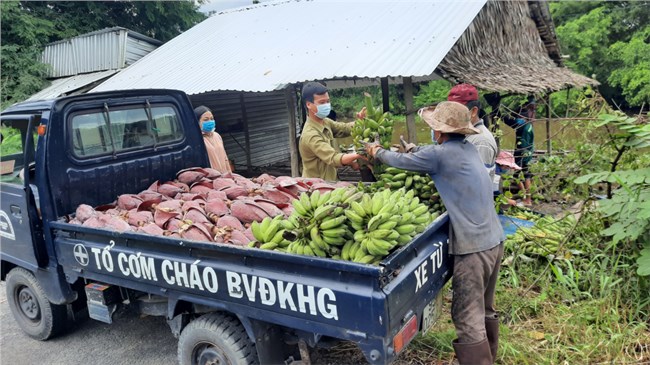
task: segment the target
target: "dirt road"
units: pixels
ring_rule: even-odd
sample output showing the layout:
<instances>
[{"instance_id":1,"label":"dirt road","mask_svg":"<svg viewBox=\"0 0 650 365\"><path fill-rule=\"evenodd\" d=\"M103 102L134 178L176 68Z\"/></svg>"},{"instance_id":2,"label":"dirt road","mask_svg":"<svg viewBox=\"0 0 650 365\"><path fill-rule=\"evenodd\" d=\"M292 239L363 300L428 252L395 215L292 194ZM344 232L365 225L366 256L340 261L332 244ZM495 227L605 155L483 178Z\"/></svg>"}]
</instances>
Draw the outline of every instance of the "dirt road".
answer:
<instances>
[{"instance_id":1,"label":"dirt road","mask_svg":"<svg viewBox=\"0 0 650 365\"><path fill-rule=\"evenodd\" d=\"M3 281L0 285L0 364L25 365L37 364L58 365L92 364L96 365L135 364L150 365L176 364L177 341L173 336L164 318L154 317L139 318L133 311L123 310L117 312L111 325L88 319L77 324L65 333L48 341L42 342L33 340L23 333L14 320L7 302L5 285Z\"/></svg>"}]
</instances>

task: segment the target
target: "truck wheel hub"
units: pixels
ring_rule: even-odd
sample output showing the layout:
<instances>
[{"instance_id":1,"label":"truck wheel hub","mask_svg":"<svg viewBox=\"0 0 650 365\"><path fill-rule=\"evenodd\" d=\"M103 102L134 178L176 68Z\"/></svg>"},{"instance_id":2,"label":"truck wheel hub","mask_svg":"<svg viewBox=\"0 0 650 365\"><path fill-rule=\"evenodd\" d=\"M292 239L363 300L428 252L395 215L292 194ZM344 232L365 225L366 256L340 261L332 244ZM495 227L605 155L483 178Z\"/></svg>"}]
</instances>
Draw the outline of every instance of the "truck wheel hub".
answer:
<instances>
[{"instance_id":1,"label":"truck wheel hub","mask_svg":"<svg viewBox=\"0 0 650 365\"><path fill-rule=\"evenodd\" d=\"M18 297L18 303L21 309L25 316L31 320L37 320L40 316L40 308L37 299L29 287L24 287L19 290Z\"/></svg>"},{"instance_id":2,"label":"truck wheel hub","mask_svg":"<svg viewBox=\"0 0 650 365\"><path fill-rule=\"evenodd\" d=\"M198 365L229 365L229 363L223 355L213 344L204 343L197 346L194 352L196 356L194 358L198 361L194 362Z\"/></svg>"}]
</instances>

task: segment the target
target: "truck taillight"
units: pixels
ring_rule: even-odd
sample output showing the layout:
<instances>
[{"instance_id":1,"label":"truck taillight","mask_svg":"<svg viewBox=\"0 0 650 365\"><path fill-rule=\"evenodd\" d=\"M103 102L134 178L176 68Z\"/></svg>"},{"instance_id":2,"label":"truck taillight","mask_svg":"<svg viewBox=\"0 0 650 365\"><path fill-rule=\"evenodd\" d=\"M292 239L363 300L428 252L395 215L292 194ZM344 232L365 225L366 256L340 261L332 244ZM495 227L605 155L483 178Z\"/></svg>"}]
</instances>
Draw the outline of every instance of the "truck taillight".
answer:
<instances>
[{"instance_id":1,"label":"truck taillight","mask_svg":"<svg viewBox=\"0 0 650 365\"><path fill-rule=\"evenodd\" d=\"M42 124L37 127L37 132L39 136L44 136L46 131L46 125L45 125Z\"/></svg>"},{"instance_id":2,"label":"truck taillight","mask_svg":"<svg viewBox=\"0 0 650 365\"><path fill-rule=\"evenodd\" d=\"M396 354L401 352L410 342L414 338L418 331L417 326L417 319L414 314L394 337L393 342L394 350Z\"/></svg>"}]
</instances>

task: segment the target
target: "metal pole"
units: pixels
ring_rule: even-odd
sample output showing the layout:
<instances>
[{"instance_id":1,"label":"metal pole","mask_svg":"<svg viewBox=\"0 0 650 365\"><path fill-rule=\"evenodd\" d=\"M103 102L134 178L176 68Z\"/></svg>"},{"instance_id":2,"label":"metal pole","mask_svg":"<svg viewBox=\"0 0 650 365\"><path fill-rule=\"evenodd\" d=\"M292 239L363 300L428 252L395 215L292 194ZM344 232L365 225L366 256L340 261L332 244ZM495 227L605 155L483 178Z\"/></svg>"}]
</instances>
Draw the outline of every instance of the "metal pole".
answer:
<instances>
[{"instance_id":1,"label":"metal pole","mask_svg":"<svg viewBox=\"0 0 650 365\"><path fill-rule=\"evenodd\" d=\"M290 152L291 174L293 177L300 175L299 158L299 152L296 143L296 134L297 136L296 127L297 122L296 117L296 107L295 96L293 93L293 88L294 87L290 86L285 89L285 93L286 97L288 110L289 114L289 142Z\"/></svg>"},{"instance_id":2,"label":"metal pole","mask_svg":"<svg viewBox=\"0 0 650 365\"><path fill-rule=\"evenodd\" d=\"M240 95L240 101L242 116L242 121L244 130L245 142L246 162L247 168L247 172L252 172L251 150L249 128L246 110L245 105L244 95L243 91Z\"/></svg>"},{"instance_id":3,"label":"metal pole","mask_svg":"<svg viewBox=\"0 0 650 365\"><path fill-rule=\"evenodd\" d=\"M417 143L417 131L415 123L415 114L413 104L413 86L411 77L404 77L403 80L404 94L404 98L406 110L406 120L407 136L409 143Z\"/></svg>"},{"instance_id":4,"label":"metal pole","mask_svg":"<svg viewBox=\"0 0 650 365\"><path fill-rule=\"evenodd\" d=\"M551 113L551 104L550 93L547 93L545 97L546 101L546 127L547 149L547 154L552 154L551 137L550 123Z\"/></svg>"},{"instance_id":5,"label":"metal pole","mask_svg":"<svg viewBox=\"0 0 650 365\"><path fill-rule=\"evenodd\" d=\"M389 102L389 97L388 78L386 77L380 79L381 81L382 98L383 104L383 112L385 112L389 111L390 107Z\"/></svg>"}]
</instances>

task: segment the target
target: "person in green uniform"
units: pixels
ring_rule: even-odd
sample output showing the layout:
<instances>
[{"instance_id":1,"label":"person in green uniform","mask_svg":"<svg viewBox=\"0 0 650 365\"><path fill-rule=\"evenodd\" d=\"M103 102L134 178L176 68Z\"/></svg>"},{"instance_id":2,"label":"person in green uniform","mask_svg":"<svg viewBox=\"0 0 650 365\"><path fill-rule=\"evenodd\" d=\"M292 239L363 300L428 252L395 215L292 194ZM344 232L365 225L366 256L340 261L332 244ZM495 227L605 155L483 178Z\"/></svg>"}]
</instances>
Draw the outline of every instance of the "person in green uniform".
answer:
<instances>
[{"instance_id":1,"label":"person in green uniform","mask_svg":"<svg viewBox=\"0 0 650 365\"><path fill-rule=\"evenodd\" d=\"M335 122L327 117L331 110L331 105L327 87L317 82L309 82L302 88L302 99L305 104L308 115L301 134L299 144L299 150L302 160L302 177L311 178L321 178L327 181L337 181L337 168L346 165L359 170L356 160L366 158L356 153L341 153L335 150L332 143L335 138L350 136L354 122L348 123ZM361 119L365 118L365 107L356 116Z\"/></svg>"},{"instance_id":2,"label":"person in green uniform","mask_svg":"<svg viewBox=\"0 0 650 365\"><path fill-rule=\"evenodd\" d=\"M530 188L532 175L529 171L529 165L532 160L534 149L534 131L533 124L535 120L537 103L534 97L530 96L527 102L522 106L518 112L512 115L500 115L505 124L514 129L516 133L516 145L514 149L515 164L519 165L524 176L524 182L519 184L520 191L523 191L523 204L527 206L532 205L532 198L530 192Z\"/></svg>"}]
</instances>

